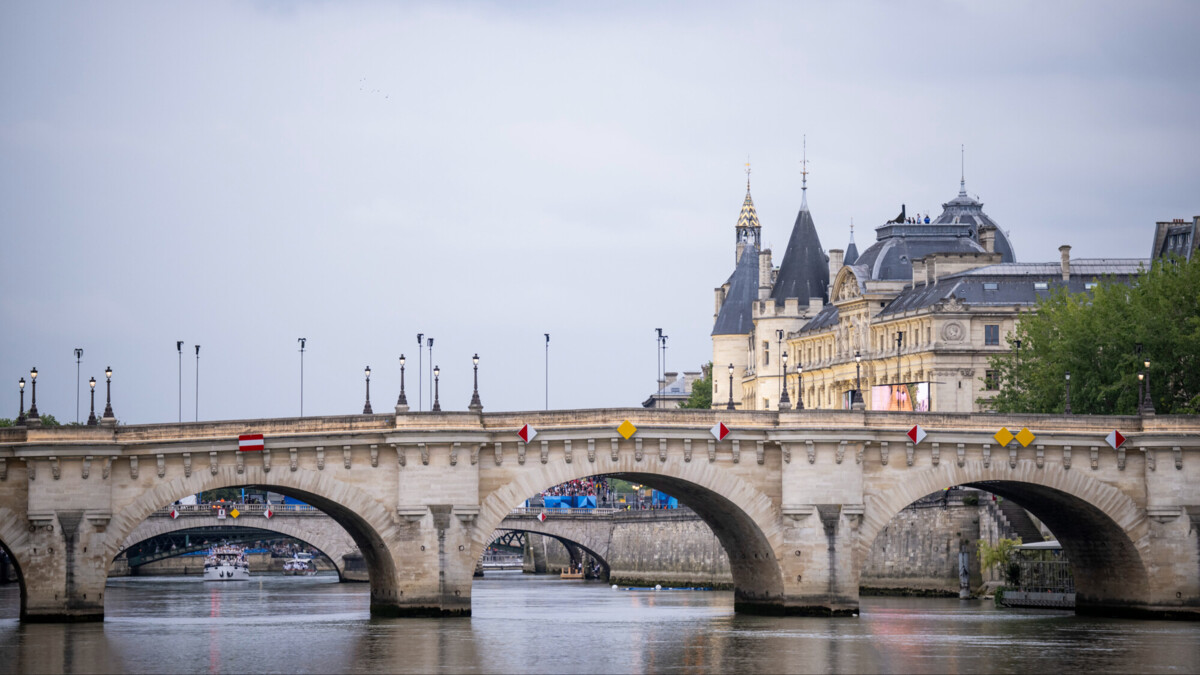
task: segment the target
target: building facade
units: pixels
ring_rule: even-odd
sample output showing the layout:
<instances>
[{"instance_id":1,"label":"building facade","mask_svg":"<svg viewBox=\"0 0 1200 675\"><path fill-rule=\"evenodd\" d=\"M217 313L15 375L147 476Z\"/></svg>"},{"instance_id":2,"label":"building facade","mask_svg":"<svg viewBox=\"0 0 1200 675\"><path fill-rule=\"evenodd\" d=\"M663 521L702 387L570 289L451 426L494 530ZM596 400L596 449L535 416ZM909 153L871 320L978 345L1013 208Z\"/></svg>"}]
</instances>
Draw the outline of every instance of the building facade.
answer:
<instances>
[{"instance_id":1,"label":"building facade","mask_svg":"<svg viewBox=\"0 0 1200 675\"><path fill-rule=\"evenodd\" d=\"M1060 247L1060 261L1048 263L1019 263L1009 238L983 211L983 203L968 194L963 179L958 196L946 203L937 219L900 216L876 228L876 241L859 255L852 236L848 249L821 250L805 195L781 267L772 269L770 251L757 251L762 232L748 190L739 220L735 272L717 292L717 314L713 332L714 408L727 407L731 397L736 408L757 410L803 408L968 412L985 410L999 383L988 367L991 356L1011 350L1010 337L1022 312L1031 312L1040 298L1065 287L1071 292L1084 292L1104 278L1126 281L1148 266L1148 259L1071 259L1069 246ZM1181 240L1168 238L1178 224L1156 240L1156 249ZM732 398L728 379L719 376L732 365Z\"/></svg>"}]
</instances>

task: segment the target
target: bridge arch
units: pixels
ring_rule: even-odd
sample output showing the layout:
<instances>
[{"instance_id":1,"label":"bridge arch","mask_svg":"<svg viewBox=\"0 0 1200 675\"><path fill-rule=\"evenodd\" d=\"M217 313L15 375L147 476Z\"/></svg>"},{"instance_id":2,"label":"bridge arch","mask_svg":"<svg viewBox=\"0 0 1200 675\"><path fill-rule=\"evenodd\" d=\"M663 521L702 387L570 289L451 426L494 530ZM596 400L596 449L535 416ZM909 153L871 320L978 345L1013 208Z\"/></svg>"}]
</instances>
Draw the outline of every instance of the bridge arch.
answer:
<instances>
[{"instance_id":1,"label":"bridge arch","mask_svg":"<svg viewBox=\"0 0 1200 675\"><path fill-rule=\"evenodd\" d=\"M221 488L248 486L267 487L276 492L299 499L317 508L332 518L349 534L363 555L370 580L372 608L384 611L398 598L397 568L386 541L394 539L394 525L388 510L367 493L346 483L308 469L264 471L262 467L246 466L243 473L238 473L234 466L222 466L216 473L195 470L190 477L179 477L161 482L115 513L108 526L109 536L106 560L111 561L132 532L155 511L188 495Z\"/></svg>"},{"instance_id":2,"label":"bridge arch","mask_svg":"<svg viewBox=\"0 0 1200 675\"><path fill-rule=\"evenodd\" d=\"M29 564L28 555L28 530L21 525L28 521L18 516L9 509L4 507L0 507L0 545L13 565L16 573L20 597L20 615L23 620L26 614L27 593L24 574Z\"/></svg>"},{"instance_id":3,"label":"bridge arch","mask_svg":"<svg viewBox=\"0 0 1200 675\"><path fill-rule=\"evenodd\" d=\"M609 579L611 567L608 561L607 545L599 545L595 542L585 542L570 538L559 534L531 529L507 527L502 530L527 534L535 534L553 539L561 544L570 552L573 546L598 562L602 569L601 579Z\"/></svg>"},{"instance_id":4,"label":"bridge arch","mask_svg":"<svg viewBox=\"0 0 1200 675\"><path fill-rule=\"evenodd\" d=\"M783 545L779 511L769 497L732 471L718 469L705 460L688 462L672 457L665 462L645 458L639 460L625 452L615 461L577 461L569 463L562 459L524 468L483 498L474 541L474 558L478 559L494 531L511 511L531 496L554 485L594 475L602 475L640 483L671 495L690 508L710 527L728 555L734 585L736 610L750 613L776 613L781 611L784 598L783 574L777 555Z\"/></svg>"},{"instance_id":5,"label":"bridge arch","mask_svg":"<svg viewBox=\"0 0 1200 675\"><path fill-rule=\"evenodd\" d=\"M961 467L951 462L920 471L905 473L904 478L872 490L870 478L864 481L864 519L859 531L856 553L856 573L860 571L876 537L892 518L907 506L925 496L956 485L964 485L982 489L1017 503L1042 521L1055 534L1072 566L1075 579L1077 611L1085 613L1092 609L1110 611L1143 603L1150 584L1144 554L1150 545L1150 525L1143 510L1126 494L1079 471L1053 467L1037 468L1032 461L1022 460L1013 468L1006 462L992 462L987 467L982 460L970 460Z\"/></svg>"},{"instance_id":6,"label":"bridge arch","mask_svg":"<svg viewBox=\"0 0 1200 675\"><path fill-rule=\"evenodd\" d=\"M341 537L333 536L326 532L320 532L302 519L279 516L270 520L258 517L252 522L222 521L215 517L182 517L177 519L154 517L147 518L126 537L121 550L131 550L140 543L165 534L199 528L211 527L242 528L287 536L303 542L315 548L331 560L341 579L345 570L344 556L358 551L349 533L343 532Z\"/></svg>"}]
</instances>

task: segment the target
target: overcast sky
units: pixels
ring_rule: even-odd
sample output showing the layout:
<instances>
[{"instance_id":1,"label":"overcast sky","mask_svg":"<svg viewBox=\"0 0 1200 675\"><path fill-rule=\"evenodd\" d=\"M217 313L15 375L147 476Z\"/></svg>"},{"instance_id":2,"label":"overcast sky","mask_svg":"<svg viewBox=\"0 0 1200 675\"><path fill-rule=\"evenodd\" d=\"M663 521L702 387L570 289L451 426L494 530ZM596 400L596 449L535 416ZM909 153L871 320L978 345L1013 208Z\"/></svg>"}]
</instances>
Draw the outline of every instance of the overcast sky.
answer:
<instances>
[{"instance_id":1,"label":"overcast sky","mask_svg":"<svg viewBox=\"0 0 1200 675\"><path fill-rule=\"evenodd\" d=\"M123 423L175 421L179 403L176 340L184 340L182 417L195 417L195 344L201 344L199 415L204 420L289 416L300 413L298 337L306 337L304 414L353 414L363 407L363 366L371 365L374 410L390 411L399 389L398 355L408 355L409 401L417 407L417 332L434 337L443 409L465 409L471 394L471 354L479 352L482 401L489 411L543 407L544 333L549 332L551 407L636 406L654 390L657 327L668 333L667 370L696 369L711 358L712 290L730 275L747 155L765 242L781 253L799 206L802 137L807 134L810 208L825 248L845 248L853 217L861 250L901 205L935 216L958 191L961 143L966 145L966 185L1010 236L1020 261L1057 260L1057 246L1069 242L1076 257L1146 257L1154 221L1200 214L1200 3L662 3L104 3L4 2L0 8L0 416L17 416L17 378L39 367L39 410L75 420L75 346L84 348L82 380L113 367L114 409Z\"/></svg>"}]
</instances>

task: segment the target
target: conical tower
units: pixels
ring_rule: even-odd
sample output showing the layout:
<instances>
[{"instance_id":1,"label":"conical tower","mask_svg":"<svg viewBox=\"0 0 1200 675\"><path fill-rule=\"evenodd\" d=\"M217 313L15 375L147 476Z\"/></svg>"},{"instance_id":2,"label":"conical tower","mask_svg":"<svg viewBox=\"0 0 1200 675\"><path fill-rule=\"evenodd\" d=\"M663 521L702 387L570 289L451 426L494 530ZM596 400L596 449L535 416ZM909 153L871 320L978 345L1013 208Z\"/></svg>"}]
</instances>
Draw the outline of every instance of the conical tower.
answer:
<instances>
[{"instance_id":1,"label":"conical tower","mask_svg":"<svg viewBox=\"0 0 1200 675\"><path fill-rule=\"evenodd\" d=\"M807 304L810 298L820 298L827 301L827 289L829 282L829 274L827 258L821 245L807 202L807 162L805 153L802 172L802 202L781 263L771 296L781 306L787 298L798 298L802 305Z\"/></svg>"}]
</instances>

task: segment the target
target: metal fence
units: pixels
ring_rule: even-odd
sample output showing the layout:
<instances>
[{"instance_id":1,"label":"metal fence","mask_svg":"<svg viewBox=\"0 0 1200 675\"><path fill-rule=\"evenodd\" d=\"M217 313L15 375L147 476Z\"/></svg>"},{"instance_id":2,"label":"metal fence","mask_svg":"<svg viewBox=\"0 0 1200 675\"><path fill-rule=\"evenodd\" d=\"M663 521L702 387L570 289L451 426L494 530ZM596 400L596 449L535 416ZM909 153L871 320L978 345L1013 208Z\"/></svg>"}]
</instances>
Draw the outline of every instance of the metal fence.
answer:
<instances>
[{"instance_id":1,"label":"metal fence","mask_svg":"<svg viewBox=\"0 0 1200 675\"><path fill-rule=\"evenodd\" d=\"M1020 570L1019 590L1030 592L1069 593L1075 592L1073 576L1069 561L1051 561L1017 560Z\"/></svg>"}]
</instances>

